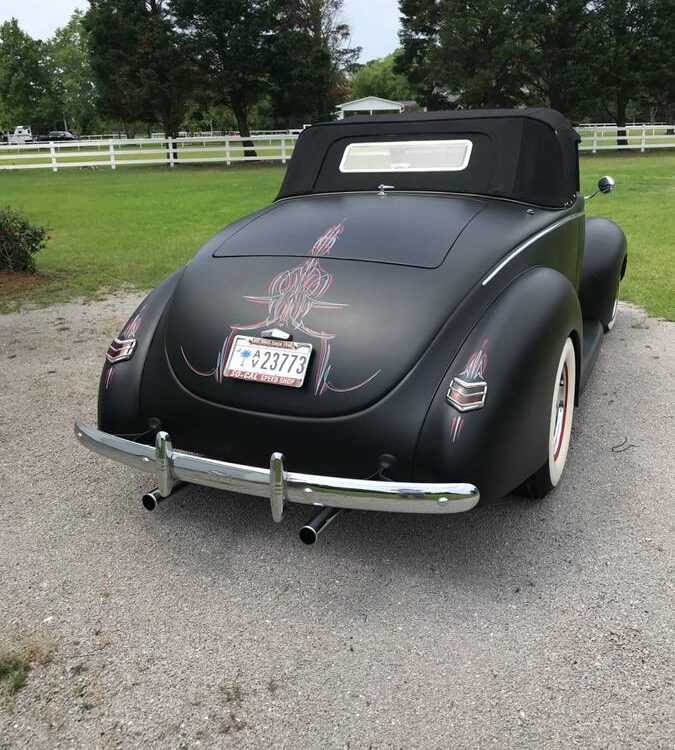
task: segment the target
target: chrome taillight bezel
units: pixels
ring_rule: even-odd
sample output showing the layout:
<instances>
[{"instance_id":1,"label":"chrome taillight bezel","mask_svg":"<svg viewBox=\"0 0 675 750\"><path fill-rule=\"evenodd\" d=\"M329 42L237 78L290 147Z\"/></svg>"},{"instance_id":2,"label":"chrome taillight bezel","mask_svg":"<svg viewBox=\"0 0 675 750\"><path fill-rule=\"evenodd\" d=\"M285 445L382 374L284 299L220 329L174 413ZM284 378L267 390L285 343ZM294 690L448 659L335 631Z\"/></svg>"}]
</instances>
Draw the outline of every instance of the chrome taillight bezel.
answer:
<instances>
[{"instance_id":1,"label":"chrome taillight bezel","mask_svg":"<svg viewBox=\"0 0 675 750\"><path fill-rule=\"evenodd\" d=\"M486 381L469 381L454 377L450 383L446 397L448 402L460 412L466 412L482 408L485 404L488 386Z\"/></svg>"},{"instance_id":2,"label":"chrome taillight bezel","mask_svg":"<svg viewBox=\"0 0 675 750\"><path fill-rule=\"evenodd\" d=\"M136 339L125 339L115 338L109 346L106 355L106 359L108 363L113 364L131 359L134 353L137 343Z\"/></svg>"}]
</instances>

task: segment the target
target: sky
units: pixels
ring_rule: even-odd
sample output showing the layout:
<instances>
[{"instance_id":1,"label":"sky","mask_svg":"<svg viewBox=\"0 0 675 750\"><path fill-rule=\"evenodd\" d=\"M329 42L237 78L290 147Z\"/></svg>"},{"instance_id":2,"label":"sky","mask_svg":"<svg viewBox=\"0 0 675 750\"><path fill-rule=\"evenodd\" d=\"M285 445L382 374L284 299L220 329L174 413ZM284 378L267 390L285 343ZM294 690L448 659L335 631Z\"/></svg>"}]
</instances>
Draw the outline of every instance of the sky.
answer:
<instances>
[{"instance_id":1,"label":"sky","mask_svg":"<svg viewBox=\"0 0 675 750\"><path fill-rule=\"evenodd\" d=\"M344 18L352 27L352 43L363 48L361 62L387 55L398 46L399 13L397 0L344 0ZM51 35L57 27L64 25L75 8L87 9L88 3L84 0L0 0L0 23L12 17L16 17L22 29L35 38L45 39Z\"/></svg>"}]
</instances>

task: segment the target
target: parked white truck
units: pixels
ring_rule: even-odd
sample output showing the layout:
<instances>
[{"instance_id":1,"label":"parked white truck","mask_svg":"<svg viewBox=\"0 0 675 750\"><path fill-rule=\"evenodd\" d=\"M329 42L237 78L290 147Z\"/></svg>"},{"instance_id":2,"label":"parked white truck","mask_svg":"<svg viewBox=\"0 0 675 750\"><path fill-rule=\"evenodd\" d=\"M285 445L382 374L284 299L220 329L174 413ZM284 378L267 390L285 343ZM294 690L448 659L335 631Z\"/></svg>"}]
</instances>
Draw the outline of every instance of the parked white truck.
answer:
<instances>
[{"instance_id":1,"label":"parked white truck","mask_svg":"<svg viewBox=\"0 0 675 750\"><path fill-rule=\"evenodd\" d=\"M20 125L15 127L14 133L8 132L6 136L8 144L20 145L33 142L32 132L30 126L26 127Z\"/></svg>"}]
</instances>

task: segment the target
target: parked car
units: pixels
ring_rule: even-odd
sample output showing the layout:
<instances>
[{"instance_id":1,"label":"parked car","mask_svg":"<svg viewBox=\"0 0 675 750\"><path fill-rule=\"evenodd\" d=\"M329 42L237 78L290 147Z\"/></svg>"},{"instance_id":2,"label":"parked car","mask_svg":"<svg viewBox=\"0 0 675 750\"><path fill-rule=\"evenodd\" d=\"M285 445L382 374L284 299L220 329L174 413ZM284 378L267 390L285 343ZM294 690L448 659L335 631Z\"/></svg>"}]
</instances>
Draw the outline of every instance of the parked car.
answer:
<instances>
[{"instance_id":1,"label":"parked car","mask_svg":"<svg viewBox=\"0 0 675 750\"><path fill-rule=\"evenodd\" d=\"M60 130L58 131L50 131L47 135L39 136L38 140L42 142L55 142L72 141L76 140L74 135L67 131Z\"/></svg>"},{"instance_id":2,"label":"parked car","mask_svg":"<svg viewBox=\"0 0 675 750\"><path fill-rule=\"evenodd\" d=\"M588 381L605 333L615 324L619 286L626 269L626 239L620 228L605 218L586 218L580 189L576 132L559 113L547 109L439 112L355 118L308 128L300 137L275 203L224 228L183 268L175 272L147 297L109 347L100 382L98 428L76 422L76 436L90 450L157 476L157 489L142 498L150 510L186 482L269 498L273 520L281 521L287 501L313 506L316 513L300 533L308 544L341 509L441 514L462 511L515 490L538 499L559 484L568 454L574 408ZM614 181L600 180L599 192L610 192Z\"/></svg>"}]
</instances>

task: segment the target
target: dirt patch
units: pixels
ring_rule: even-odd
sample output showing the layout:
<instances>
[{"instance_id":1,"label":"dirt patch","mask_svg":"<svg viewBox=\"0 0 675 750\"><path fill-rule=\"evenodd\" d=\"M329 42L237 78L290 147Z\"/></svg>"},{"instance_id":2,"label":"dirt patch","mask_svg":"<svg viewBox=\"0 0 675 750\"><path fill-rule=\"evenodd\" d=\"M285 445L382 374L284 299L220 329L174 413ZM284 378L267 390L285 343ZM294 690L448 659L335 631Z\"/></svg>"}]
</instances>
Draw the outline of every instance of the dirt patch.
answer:
<instances>
[{"instance_id":1,"label":"dirt patch","mask_svg":"<svg viewBox=\"0 0 675 750\"><path fill-rule=\"evenodd\" d=\"M13 696L24 686L28 675L33 665L45 665L50 663L55 649L54 641L46 637L27 636L11 646L0 642L0 688L3 688L7 695Z\"/></svg>"},{"instance_id":2,"label":"dirt patch","mask_svg":"<svg viewBox=\"0 0 675 750\"><path fill-rule=\"evenodd\" d=\"M43 272L29 273L13 271L0 271L0 297L14 296L36 287L42 286L54 280L54 276Z\"/></svg>"}]
</instances>

